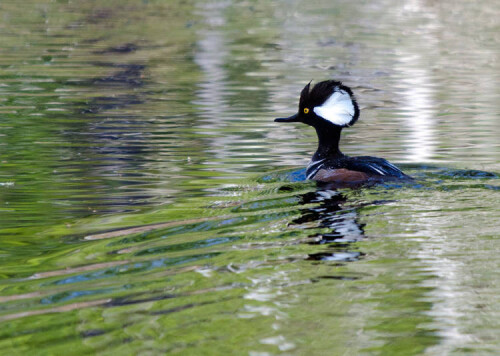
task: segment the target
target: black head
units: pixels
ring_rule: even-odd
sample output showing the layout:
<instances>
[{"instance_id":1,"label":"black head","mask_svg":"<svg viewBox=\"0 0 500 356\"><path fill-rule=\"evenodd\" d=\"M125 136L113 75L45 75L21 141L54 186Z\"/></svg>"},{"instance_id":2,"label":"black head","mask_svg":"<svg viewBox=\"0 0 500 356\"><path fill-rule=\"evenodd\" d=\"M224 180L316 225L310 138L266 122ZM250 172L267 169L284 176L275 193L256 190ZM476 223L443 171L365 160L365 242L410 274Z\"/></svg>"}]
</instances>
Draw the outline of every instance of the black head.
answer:
<instances>
[{"instance_id":1,"label":"black head","mask_svg":"<svg viewBox=\"0 0 500 356\"><path fill-rule=\"evenodd\" d=\"M299 110L297 114L287 118L278 118L274 120L277 122L301 122L313 126L333 125L341 128L353 125L357 120L359 116L359 109L351 89L338 81L328 80L316 84L311 90L309 82L302 90L299 102Z\"/></svg>"}]
</instances>

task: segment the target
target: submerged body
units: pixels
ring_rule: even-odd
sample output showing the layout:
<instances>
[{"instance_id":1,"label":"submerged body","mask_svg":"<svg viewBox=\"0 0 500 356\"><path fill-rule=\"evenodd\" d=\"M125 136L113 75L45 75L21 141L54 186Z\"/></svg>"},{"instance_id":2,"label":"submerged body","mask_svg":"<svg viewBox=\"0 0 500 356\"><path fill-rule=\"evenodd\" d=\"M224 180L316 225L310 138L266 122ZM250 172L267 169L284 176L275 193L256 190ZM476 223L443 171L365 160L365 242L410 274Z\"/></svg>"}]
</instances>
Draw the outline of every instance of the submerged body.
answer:
<instances>
[{"instance_id":1,"label":"submerged body","mask_svg":"<svg viewBox=\"0 0 500 356\"><path fill-rule=\"evenodd\" d=\"M339 149L340 136L342 128L353 125L359 117L359 109L351 90L337 81L330 80L316 84L310 91L310 83L302 90L299 105L299 112L291 117L274 119L278 122L301 122L315 127L318 137L318 148L307 168L306 174L308 179L324 182L342 182L363 183L371 180L404 179L412 179L394 165L382 158L367 156L350 157L342 153Z\"/></svg>"}]
</instances>

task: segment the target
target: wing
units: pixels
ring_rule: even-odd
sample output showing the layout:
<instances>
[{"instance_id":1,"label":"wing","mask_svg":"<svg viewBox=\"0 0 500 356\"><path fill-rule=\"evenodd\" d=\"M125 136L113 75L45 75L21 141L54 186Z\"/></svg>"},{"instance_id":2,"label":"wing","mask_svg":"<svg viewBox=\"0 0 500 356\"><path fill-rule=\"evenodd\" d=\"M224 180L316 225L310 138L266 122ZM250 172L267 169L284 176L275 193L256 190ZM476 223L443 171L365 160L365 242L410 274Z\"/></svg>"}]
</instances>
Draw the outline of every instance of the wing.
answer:
<instances>
[{"instance_id":1,"label":"wing","mask_svg":"<svg viewBox=\"0 0 500 356\"><path fill-rule=\"evenodd\" d=\"M382 158L367 156L360 156L358 157L349 157L346 161L346 168L370 174L382 176L401 178L411 178L403 173L399 168L392 164L388 161Z\"/></svg>"},{"instance_id":2,"label":"wing","mask_svg":"<svg viewBox=\"0 0 500 356\"><path fill-rule=\"evenodd\" d=\"M410 177L402 172L399 168L382 158L367 156L349 157L345 156L340 159L338 159L324 164L333 169L344 168L349 170L361 172L372 175L378 176L393 177L401 179L409 179Z\"/></svg>"}]
</instances>

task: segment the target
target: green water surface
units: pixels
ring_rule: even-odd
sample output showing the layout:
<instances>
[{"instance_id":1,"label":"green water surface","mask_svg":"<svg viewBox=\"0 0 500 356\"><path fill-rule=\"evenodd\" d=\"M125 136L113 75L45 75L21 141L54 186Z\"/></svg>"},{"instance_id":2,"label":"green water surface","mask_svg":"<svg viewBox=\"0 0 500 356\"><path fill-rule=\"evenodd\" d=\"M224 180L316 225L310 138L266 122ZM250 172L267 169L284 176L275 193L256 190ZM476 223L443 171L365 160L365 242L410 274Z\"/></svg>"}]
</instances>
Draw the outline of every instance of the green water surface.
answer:
<instances>
[{"instance_id":1,"label":"green water surface","mask_svg":"<svg viewBox=\"0 0 500 356\"><path fill-rule=\"evenodd\" d=\"M499 29L500 7L497 1L430 1L182 0L30 1L0 2L0 349L2 355L414 355L498 355L500 351L499 185L500 160ZM304 169L317 145L314 130L301 125L273 123L273 118L294 114L301 88L311 80L340 79L355 92L363 114L354 127L344 130L341 146L346 154L380 156L397 163L416 180L352 188L322 187L304 179Z\"/></svg>"}]
</instances>

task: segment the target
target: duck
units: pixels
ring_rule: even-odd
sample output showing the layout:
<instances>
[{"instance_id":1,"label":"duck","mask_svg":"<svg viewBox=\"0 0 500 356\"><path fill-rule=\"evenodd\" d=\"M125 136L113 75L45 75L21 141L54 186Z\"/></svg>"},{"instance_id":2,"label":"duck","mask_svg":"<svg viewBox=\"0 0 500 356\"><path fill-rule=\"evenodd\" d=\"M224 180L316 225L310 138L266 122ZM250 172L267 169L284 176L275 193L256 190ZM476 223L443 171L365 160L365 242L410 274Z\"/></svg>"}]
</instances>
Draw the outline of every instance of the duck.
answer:
<instances>
[{"instance_id":1,"label":"duck","mask_svg":"<svg viewBox=\"0 0 500 356\"><path fill-rule=\"evenodd\" d=\"M276 118L274 122L300 122L313 127L316 131L318 139L318 147L306 169L306 178L317 182L358 183L365 183L371 181L398 180L411 180L412 178L404 173L397 166L382 158L369 156L347 156L339 150L339 143L342 129L351 126L357 122L360 114L360 110L352 90L339 81L333 80L326 80L317 83L311 88L311 81L302 90L300 95L298 112L290 117L282 118Z\"/></svg>"}]
</instances>

